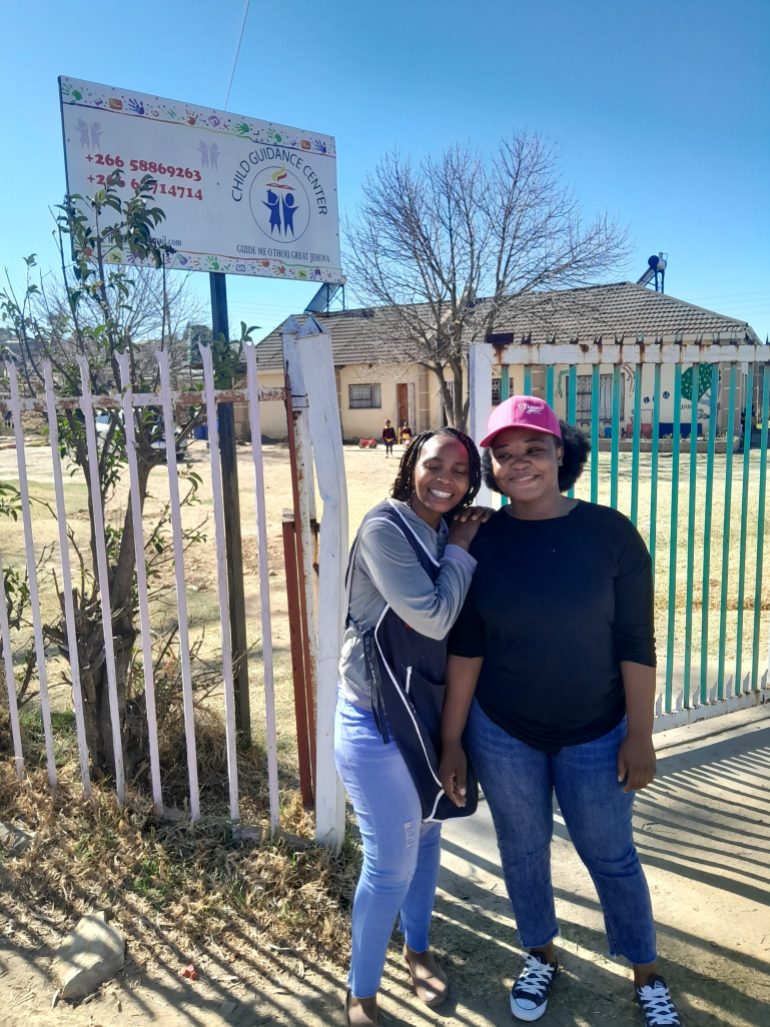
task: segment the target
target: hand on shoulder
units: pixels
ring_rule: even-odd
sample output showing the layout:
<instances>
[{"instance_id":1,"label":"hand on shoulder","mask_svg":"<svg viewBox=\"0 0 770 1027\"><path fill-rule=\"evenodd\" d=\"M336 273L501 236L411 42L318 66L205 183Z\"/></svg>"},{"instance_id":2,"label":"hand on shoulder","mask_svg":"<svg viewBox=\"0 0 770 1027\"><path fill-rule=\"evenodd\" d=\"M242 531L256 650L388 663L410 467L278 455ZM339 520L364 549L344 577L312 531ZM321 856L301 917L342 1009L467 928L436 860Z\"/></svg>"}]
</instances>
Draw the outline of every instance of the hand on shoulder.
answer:
<instances>
[{"instance_id":1,"label":"hand on shoulder","mask_svg":"<svg viewBox=\"0 0 770 1027\"><path fill-rule=\"evenodd\" d=\"M470 507L458 512L453 519L449 527L448 543L460 546L467 549L474 538L481 524L485 523L496 511L486 507Z\"/></svg>"},{"instance_id":2,"label":"hand on shoulder","mask_svg":"<svg viewBox=\"0 0 770 1027\"><path fill-rule=\"evenodd\" d=\"M453 522L459 522L463 523L470 520L475 522L484 523L492 517L496 512L493 508L482 506L471 506L460 510L453 518Z\"/></svg>"}]
</instances>

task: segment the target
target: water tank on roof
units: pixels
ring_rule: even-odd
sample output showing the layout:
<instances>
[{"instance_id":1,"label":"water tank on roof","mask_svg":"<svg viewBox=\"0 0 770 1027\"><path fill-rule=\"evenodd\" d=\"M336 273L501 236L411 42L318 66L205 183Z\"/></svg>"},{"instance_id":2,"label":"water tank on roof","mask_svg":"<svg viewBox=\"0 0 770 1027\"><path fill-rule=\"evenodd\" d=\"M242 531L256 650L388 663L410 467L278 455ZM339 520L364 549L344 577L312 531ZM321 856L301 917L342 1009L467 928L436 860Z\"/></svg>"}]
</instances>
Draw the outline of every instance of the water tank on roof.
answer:
<instances>
[{"instance_id":1,"label":"water tank on roof","mask_svg":"<svg viewBox=\"0 0 770 1027\"><path fill-rule=\"evenodd\" d=\"M648 267L642 276L638 279L637 284L647 286L654 278L655 290L664 292L665 270L667 265L666 254L660 251L657 255L653 255L648 258Z\"/></svg>"}]
</instances>

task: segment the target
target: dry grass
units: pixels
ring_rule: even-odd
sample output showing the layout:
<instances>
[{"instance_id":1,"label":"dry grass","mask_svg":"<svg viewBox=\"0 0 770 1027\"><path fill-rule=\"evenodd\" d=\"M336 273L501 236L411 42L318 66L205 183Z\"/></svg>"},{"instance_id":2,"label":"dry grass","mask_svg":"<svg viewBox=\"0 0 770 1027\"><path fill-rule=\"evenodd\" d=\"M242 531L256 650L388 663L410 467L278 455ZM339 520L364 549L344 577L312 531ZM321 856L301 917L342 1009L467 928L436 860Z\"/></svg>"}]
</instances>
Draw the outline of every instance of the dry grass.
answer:
<instances>
[{"instance_id":1,"label":"dry grass","mask_svg":"<svg viewBox=\"0 0 770 1027\"><path fill-rule=\"evenodd\" d=\"M245 841L227 817L227 781L222 726L215 718L198 718L199 766L208 813L193 825L185 815L158 819L146 790L129 787L124 808L119 808L110 782L94 783L91 798L83 798L75 757L61 767L59 788L51 792L42 766L31 770L20 784L7 757L0 762L0 817L35 833L34 845L24 854L4 861L2 914L23 935L24 925L42 919L62 934L83 913L106 908L129 940L132 958L141 965L153 959L168 958L169 947L181 966L202 946L225 948L234 966L246 951L252 959L262 950L288 950L315 962L328 957L330 950L346 960L348 905L358 868L357 852L347 845L338 856L313 843L313 818L302 808L295 790L287 791L280 832L270 837L263 755L257 748L239 755L243 819L252 827ZM165 801L183 807L185 798L184 741L177 736L176 764L182 773L164 778ZM35 762L34 738L27 738L27 751ZM173 740L165 737L166 757Z\"/></svg>"},{"instance_id":2,"label":"dry grass","mask_svg":"<svg viewBox=\"0 0 770 1027\"><path fill-rule=\"evenodd\" d=\"M715 681L720 648L726 652L726 677L734 672L738 637L741 533L743 529L745 554L741 629L742 677L750 670L753 639L755 596L759 560L762 556L764 581L770 567L770 535L765 524L761 551L758 547L759 451L751 451L745 502L743 495L743 454L733 455L731 502L728 521L724 628L721 634L726 480L726 455L715 455L710 532L706 532L706 455L697 454L694 506L690 522L690 454L681 454L678 491L673 489L671 455L659 456L655 551L656 581L655 596L656 630L660 668L665 669L670 612L674 609L674 642L670 657L679 687L687 643L686 622L688 587L689 537L692 532L692 624L689 645L694 668L700 664L703 640L702 621L704 596L707 604L707 653L709 685ZM640 532L650 542L651 509L650 454L641 459L637 521ZM619 462L618 507L628 514L631 506L631 454L621 453ZM599 467L599 502L610 502L610 454L602 452ZM761 616L759 673L767 667L770 619L765 612ZM590 496L590 475L588 471L578 483L576 494L584 499ZM770 589L760 588L760 611L770 611ZM672 552L676 578L673 605L669 597ZM672 533L671 513L674 497L678 504L676 531ZM707 548L709 555L708 584L704 592L703 577Z\"/></svg>"},{"instance_id":3,"label":"dry grass","mask_svg":"<svg viewBox=\"0 0 770 1027\"><path fill-rule=\"evenodd\" d=\"M256 538L251 461L241 453L242 513L249 633L251 702L255 745L238 756L242 823L259 830L260 841L240 841L230 826L221 690L196 709L196 736L203 817L193 827L186 818L159 820L151 805L147 759L140 761L123 810L118 809L110 782L94 783L92 799L82 799L73 722L62 664L52 655L48 668L54 690L56 753L61 785L52 795L43 768L43 741L38 712L29 708L23 717L24 747L28 776L20 787L7 752L0 765L0 818L35 832L35 845L27 855L6 861L2 914L19 938L41 918L60 934L86 911L108 908L126 935L134 962L166 959L183 966L200 946L219 947L239 973L249 973L246 962L259 964L259 953L274 951L315 962L332 954L343 964L347 959L348 909L359 867L358 848L348 844L337 857L313 843L314 823L298 801L293 703L281 537L281 511L291 505L287 452L276 446L265 456L270 527L268 540L274 632L281 822L281 833L272 839L269 830ZM188 553L186 564L192 641L203 636L203 655L215 659L219 645L216 563L210 543ZM188 772L180 719L165 721L160 741L164 803L185 811ZM53 499L49 454L42 448L29 456L36 551L53 544L55 567L58 549L57 531L43 503ZM65 483L68 514L82 544L86 537L85 490L72 478ZM24 552L21 524L2 525L4 555ZM164 468L155 470L147 523L165 500ZM40 586L44 616L57 613L52 580L43 575ZM192 448L193 466L207 477L208 449L200 444ZM0 455L0 471L12 481L16 456L7 450ZM154 606L155 628L174 620L175 610ZM189 514L190 520L210 513L209 497ZM122 495L118 493L108 516L119 521ZM0 738L11 741L7 723L0 726Z\"/></svg>"},{"instance_id":4,"label":"dry grass","mask_svg":"<svg viewBox=\"0 0 770 1027\"><path fill-rule=\"evenodd\" d=\"M28 775L20 785L11 768L8 724L0 725L0 818L35 832L35 845L27 855L7 860L1 913L19 937L41 918L60 934L85 912L100 908L111 910L128 939L135 962L169 957L182 966L200 944L219 946L231 961L274 949L314 961L332 954L342 965L347 959L348 909L359 867L358 847L347 844L338 857L313 843L313 818L301 807L296 788L296 749L281 534L281 512L292 505L286 448L270 447L265 456L277 714L282 832L272 839L269 832L256 537L252 465L247 453L239 453L250 655L250 686L255 745L238 756L242 823L260 829L260 841L240 841L229 822L226 757L220 693L195 709L202 819L192 826L186 818L160 820L151 805L147 759L140 760L123 810L118 808L110 782L95 782L91 799L84 799L78 776L74 724L62 664L52 654L48 668L54 692L54 725L60 786L53 794L47 784L39 713L31 707L23 715L24 749ZM185 562L192 641L204 634L203 653L215 659L219 643L216 562L210 544L191 550ZM36 552L51 544L55 555L39 581L44 616L57 613L50 570L59 561L56 528L44 504L54 500L49 453L42 447L28 454ZM164 722L160 744L165 806L185 810L188 774L180 718ZM380 453L355 454L354 480L368 483L352 492L351 523L358 524L373 492L384 495L395 472L395 461L378 460ZM82 545L86 539L85 491L76 478L65 481L68 516ZM21 523L2 524L4 557L24 553ZM153 471L147 523L165 500L164 468ZM202 443L191 447L192 465L208 480L208 450ZM0 472L7 480L15 477L15 453L0 450ZM156 628L174 618L175 610L156 605L153 612ZM118 494L107 516L118 524L124 494ZM210 513L210 498L204 485L204 500L190 518Z\"/></svg>"}]
</instances>

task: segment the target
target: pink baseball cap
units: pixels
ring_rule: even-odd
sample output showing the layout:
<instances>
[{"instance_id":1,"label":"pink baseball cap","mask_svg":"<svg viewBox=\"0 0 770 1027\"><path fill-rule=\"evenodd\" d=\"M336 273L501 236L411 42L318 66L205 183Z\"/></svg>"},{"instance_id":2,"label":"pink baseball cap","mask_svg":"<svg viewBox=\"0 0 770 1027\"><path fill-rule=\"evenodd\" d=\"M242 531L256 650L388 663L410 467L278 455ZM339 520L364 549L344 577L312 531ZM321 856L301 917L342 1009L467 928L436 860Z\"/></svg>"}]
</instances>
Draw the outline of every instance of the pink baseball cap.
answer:
<instances>
[{"instance_id":1,"label":"pink baseball cap","mask_svg":"<svg viewBox=\"0 0 770 1027\"><path fill-rule=\"evenodd\" d=\"M489 416L486 436L478 443L482 447L489 447L499 432L509 428L527 428L534 431L550 434L561 440L562 436L559 420L552 408L540 397L525 395L514 395L497 406Z\"/></svg>"}]
</instances>

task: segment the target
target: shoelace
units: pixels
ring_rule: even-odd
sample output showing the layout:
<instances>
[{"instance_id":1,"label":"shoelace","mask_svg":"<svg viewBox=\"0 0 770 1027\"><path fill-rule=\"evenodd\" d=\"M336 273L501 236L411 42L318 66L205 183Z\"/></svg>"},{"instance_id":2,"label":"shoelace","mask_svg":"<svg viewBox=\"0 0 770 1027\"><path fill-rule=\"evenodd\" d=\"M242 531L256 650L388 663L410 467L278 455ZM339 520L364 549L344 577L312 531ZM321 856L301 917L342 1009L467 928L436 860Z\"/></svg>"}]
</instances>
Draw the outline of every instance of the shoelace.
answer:
<instances>
[{"instance_id":1,"label":"shoelace","mask_svg":"<svg viewBox=\"0 0 770 1027\"><path fill-rule=\"evenodd\" d=\"M552 966L540 960L530 953L527 957L525 967L514 988L515 993L524 992L537 995L543 991L551 981L554 971Z\"/></svg>"},{"instance_id":2,"label":"shoelace","mask_svg":"<svg viewBox=\"0 0 770 1027\"><path fill-rule=\"evenodd\" d=\"M679 1025L680 1021L672 1002L667 988L662 985L651 986L647 985L638 989L641 1002L649 1022L659 1027L666 1027L666 1025Z\"/></svg>"}]
</instances>

